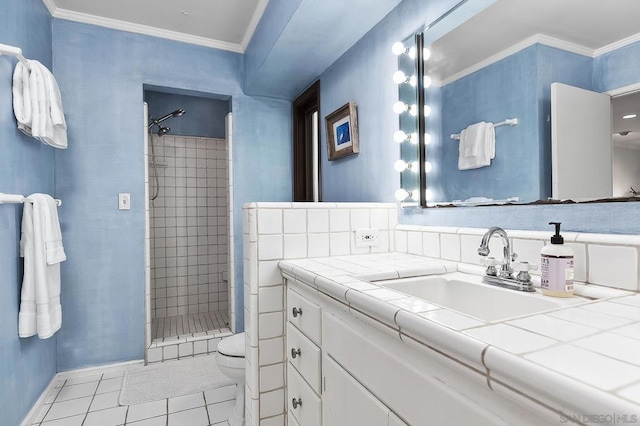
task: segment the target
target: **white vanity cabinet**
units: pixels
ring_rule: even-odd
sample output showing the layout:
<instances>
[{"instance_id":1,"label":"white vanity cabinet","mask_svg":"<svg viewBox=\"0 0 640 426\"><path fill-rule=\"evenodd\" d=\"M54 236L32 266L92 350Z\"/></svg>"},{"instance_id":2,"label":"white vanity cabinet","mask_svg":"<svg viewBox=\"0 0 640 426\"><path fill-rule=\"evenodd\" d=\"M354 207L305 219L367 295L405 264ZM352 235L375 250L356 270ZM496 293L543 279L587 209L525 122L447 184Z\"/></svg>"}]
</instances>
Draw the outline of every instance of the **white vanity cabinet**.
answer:
<instances>
[{"instance_id":1,"label":"white vanity cabinet","mask_svg":"<svg viewBox=\"0 0 640 426\"><path fill-rule=\"evenodd\" d=\"M388 426L467 424L492 426L516 424L520 426L558 423L558 414L539 405L519 400L520 395L495 384L493 388L488 388L485 370L463 365L458 361L417 343L405 336L401 341L397 331L310 287L294 280L287 280L287 412L290 426L353 426L357 425Z\"/></svg>"},{"instance_id":2,"label":"white vanity cabinet","mask_svg":"<svg viewBox=\"0 0 640 426\"><path fill-rule=\"evenodd\" d=\"M322 364L323 372L324 390L322 400L323 425L342 426L360 425L375 426L407 426L394 413L365 388L335 361L329 355L324 355Z\"/></svg>"}]
</instances>

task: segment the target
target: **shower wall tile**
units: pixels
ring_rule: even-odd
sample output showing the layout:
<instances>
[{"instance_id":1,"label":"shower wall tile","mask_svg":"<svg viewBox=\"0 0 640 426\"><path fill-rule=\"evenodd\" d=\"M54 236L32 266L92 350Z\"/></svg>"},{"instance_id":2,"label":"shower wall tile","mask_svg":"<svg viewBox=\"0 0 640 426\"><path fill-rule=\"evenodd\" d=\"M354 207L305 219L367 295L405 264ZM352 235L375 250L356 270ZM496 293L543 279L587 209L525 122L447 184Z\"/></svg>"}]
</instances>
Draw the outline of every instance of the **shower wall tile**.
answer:
<instances>
[{"instance_id":1,"label":"shower wall tile","mask_svg":"<svg viewBox=\"0 0 640 426\"><path fill-rule=\"evenodd\" d=\"M153 143L149 148L149 182L151 196L159 188L157 198L150 203L151 271L151 314L153 318L190 314L201 312L227 311L229 307L228 283L229 239L229 206L228 147L225 139L164 136L153 136ZM153 175L154 161L157 178Z\"/></svg>"}]
</instances>

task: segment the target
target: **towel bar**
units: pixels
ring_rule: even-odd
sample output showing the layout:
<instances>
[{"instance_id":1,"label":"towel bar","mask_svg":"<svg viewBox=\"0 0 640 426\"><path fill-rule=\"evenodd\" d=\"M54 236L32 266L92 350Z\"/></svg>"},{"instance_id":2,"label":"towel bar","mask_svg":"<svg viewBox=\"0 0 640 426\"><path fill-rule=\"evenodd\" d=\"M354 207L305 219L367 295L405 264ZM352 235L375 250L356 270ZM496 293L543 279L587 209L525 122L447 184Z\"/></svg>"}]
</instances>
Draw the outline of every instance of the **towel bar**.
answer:
<instances>
[{"instance_id":1,"label":"towel bar","mask_svg":"<svg viewBox=\"0 0 640 426\"><path fill-rule=\"evenodd\" d=\"M511 126L516 125L518 124L518 120L517 118L513 118L511 119L507 119L501 122L495 123L493 128L505 125L509 125ZM460 139L460 134L452 134L450 135L451 139L458 140Z\"/></svg>"},{"instance_id":2,"label":"towel bar","mask_svg":"<svg viewBox=\"0 0 640 426\"><path fill-rule=\"evenodd\" d=\"M27 59L22 55L22 51L20 48L3 44L0 44L0 55L9 55L17 57L20 62L29 70L31 70L30 66Z\"/></svg>"},{"instance_id":3,"label":"towel bar","mask_svg":"<svg viewBox=\"0 0 640 426\"><path fill-rule=\"evenodd\" d=\"M28 200L23 195L17 194L10 194L0 193L0 204L7 204L11 203L12 204L23 203ZM55 203L57 207L62 205L62 201L58 199L55 199Z\"/></svg>"}]
</instances>

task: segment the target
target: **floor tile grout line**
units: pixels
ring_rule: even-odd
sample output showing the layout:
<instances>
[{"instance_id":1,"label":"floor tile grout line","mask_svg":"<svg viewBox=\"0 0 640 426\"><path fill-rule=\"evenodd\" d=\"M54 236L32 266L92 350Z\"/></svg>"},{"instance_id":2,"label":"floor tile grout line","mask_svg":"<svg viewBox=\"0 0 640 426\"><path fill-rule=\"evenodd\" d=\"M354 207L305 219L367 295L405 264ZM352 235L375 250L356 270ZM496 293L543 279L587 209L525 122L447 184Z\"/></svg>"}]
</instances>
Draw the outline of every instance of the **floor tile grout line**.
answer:
<instances>
[{"instance_id":1,"label":"floor tile grout line","mask_svg":"<svg viewBox=\"0 0 640 426\"><path fill-rule=\"evenodd\" d=\"M104 376L104 373L101 375L93 395L89 404L86 412L82 422L83 426L87 418L96 395Z\"/></svg>"},{"instance_id":2,"label":"floor tile grout line","mask_svg":"<svg viewBox=\"0 0 640 426\"><path fill-rule=\"evenodd\" d=\"M202 398L204 402L204 406L208 424L211 424L211 418L209 414L206 398L204 390L202 393Z\"/></svg>"}]
</instances>

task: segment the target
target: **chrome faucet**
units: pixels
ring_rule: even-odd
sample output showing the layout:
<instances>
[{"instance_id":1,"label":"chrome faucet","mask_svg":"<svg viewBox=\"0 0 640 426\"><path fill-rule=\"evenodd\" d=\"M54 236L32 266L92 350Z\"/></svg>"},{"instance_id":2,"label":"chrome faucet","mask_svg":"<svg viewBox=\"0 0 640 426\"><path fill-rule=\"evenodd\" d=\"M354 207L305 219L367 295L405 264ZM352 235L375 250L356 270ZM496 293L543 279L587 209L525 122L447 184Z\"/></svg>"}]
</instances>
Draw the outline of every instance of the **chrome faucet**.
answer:
<instances>
[{"instance_id":1,"label":"chrome faucet","mask_svg":"<svg viewBox=\"0 0 640 426\"><path fill-rule=\"evenodd\" d=\"M512 262L517 259L517 254L513 253L511 247L509 239L506 233L502 228L496 227L492 227L483 236L478 252L479 255L487 258L483 263L487 267L483 282L489 284L521 291L531 292L535 291L528 271L538 268L534 265L531 265L526 262L521 262L518 267L519 271L518 275L514 278L513 273ZM501 239L503 244L503 257L501 262L493 258L488 256L490 252L489 245L490 240L494 235L498 235ZM500 265L500 271L496 270L496 265Z\"/></svg>"},{"instance_id":2,"label":"chrome faucet","mask_svg":"<svg viewBox=\"0 0 640 426\"><path fill-rule=\"evenodd\" d=\"M501 239L503 243L503 258L499 274L500 277L507 278L512 278L513 274L513 270L511 267L511 262L517 258L516 254L512 253L509 239L506 233L502 228L496 227L492 227L483 236L480 247L478 249L478 254L485 257L489 255L490 251L489 246L489 242L493 235L498 235Z\"/></svg>"}]
</instances>

